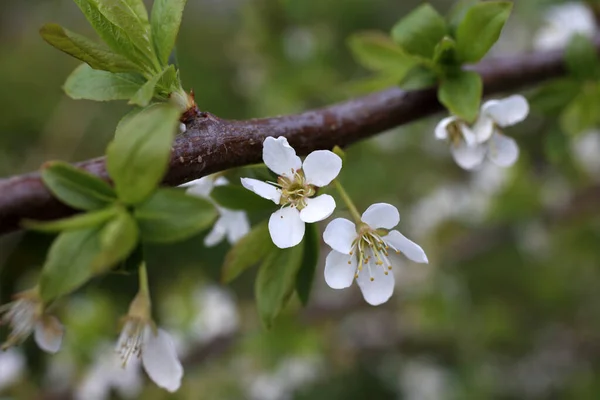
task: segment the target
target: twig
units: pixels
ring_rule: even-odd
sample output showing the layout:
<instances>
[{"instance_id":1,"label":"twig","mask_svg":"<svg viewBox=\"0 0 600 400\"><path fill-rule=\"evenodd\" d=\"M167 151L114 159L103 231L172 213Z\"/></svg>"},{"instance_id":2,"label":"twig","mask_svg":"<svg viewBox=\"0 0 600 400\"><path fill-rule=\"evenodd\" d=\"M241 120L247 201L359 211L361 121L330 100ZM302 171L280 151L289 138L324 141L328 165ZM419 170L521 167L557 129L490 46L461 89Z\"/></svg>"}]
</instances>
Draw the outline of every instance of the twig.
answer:
<instances>
[{"instance_id":1,"label":"twig","mask_svg":"<svg viewBox=\"0 0 600 400\"><path fill-rule=\"evenodd\" d=\"M413 91L404 91L398 88L392 88L320 109L289 116L241 121L223 120L209 113L201 113L189 123L187 132L177 138L174 144L169 170L164 180L164 185L177 185L208 174L261 161L262 143L267 136L286 136L293 147L301 154L306 154L316 149L330 149L336 145L345 146L384 131L416 120L442 110L442 106L438 103L435 88ZM0 180L0 234L17 230L23 218L46 220L67 216L74 212L54 198L44 186L37 172ZM470 68L482 74L486 95L518 90L565 74L561 51L548 51L485 61ZM75 164L79 167L108 180L103 157Z\"/></svg>"}]
</instances>

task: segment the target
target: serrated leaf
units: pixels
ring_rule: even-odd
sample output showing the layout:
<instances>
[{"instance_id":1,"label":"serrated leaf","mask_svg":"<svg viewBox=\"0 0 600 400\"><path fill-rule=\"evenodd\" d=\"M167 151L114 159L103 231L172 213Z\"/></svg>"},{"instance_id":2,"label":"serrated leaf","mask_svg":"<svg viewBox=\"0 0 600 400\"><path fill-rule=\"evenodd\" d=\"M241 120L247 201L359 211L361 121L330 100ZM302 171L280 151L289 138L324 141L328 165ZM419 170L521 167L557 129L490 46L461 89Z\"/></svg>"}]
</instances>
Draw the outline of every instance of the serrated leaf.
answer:
<instances>
[{"instance_id":1,"label":"serrated leaf","mask_svg":"<svg viewBox=\"0 0 600 400\"><path fill-rule=\"evenodd\" d=\"M269 254L275 247L270 237L267 222L263 222L255 227L245 236L232 247L227 254L222 269L221 280L224 284L231 282L247 269L257 264Z\"/></svg>"},{"instance_id":2,"label":"serrated leaf","mask_svg":"<svg viewBox=\"0 0 600 400\"><path fill-rule=\"evenodd\" d=\"M64 86L65 93L70 97L74 99L82 99L98 101L127 100L134 96L142 86L143 80L138 75L129 73L115 73L93 69L88 64L83 64L75 69L67 79Z\"/></svg>"},{"instance_id":3,"label":"serrated leaf","mask_svg":"<svg viewBox=\"0 0 600 400\"><path fill-rule=\"evenodd\" d=\"M113 207L109 207L107 208L76 215L72 217L47 222L43 221L23 220L22 225L27 229L34 230L36 231L53 233L68 230L75 230L94 227L102 225L117 214L117 208Z\"/></svg>"},{"instance_id":4,"label":"serrated leaf","mask_svg":"<svg viewBox=\"0 0 600 400\"><path fill-rule=\"evenodd\" d=\"M151 24L152 36L157 55L159 60L163 66L168 64L169 57L174 47L179 30L184 10L187 0L155 0L153 5L151 17Z\"/></svg>"},{"instance_id":5,"label":"serrated leaf","mask_svg":"<svg viewBox=\"0 0 600 400\"><path fill-rule=\"evenodd\" d=\"M296 279L299 270L302 262L302 257L304 242L294 247L286 249L274 248L266 257L260 266L259 270L255 283L255 292L257 308L260 317L263 324L267 329L271 328L273 321L285 306L294 292Z\"/></svg>"},{"instance_id":6,"label":"serrated leaf","mask_svg":"<svg viewBox=\"0 0 600 400\"><path fill-rule=\"evenodd\" d=\"M139 231L135 220L126 209L118 209L117 214L113 216L112 220L106 223L100 233L100 245L101 251L95 259L92 268L95 273L100 273L113 266L117 263L126 259L137 246L139 238Z\"/></svg>"},{"instance_id":7,"label":"serrated leaf","mask_svg":"<svg viewBox=\"0 0 600 400\"><path fill-rule=\"evenodd\" d=\"M57 24L46 24L41 28L40 33L44 40L56 48L86 63L95 69L103 70L113 72L137 72L140 68L125 57L106 49L95 43L85 37L70 31Z\"/></svg>"},{"instance_id":8,"label":"serrated leaf","mask_svg":"<svg viewBox=\"0 0 600 400\"><path fill-rule=\"evenodd\" d=\"M320 233L317 224L307 224L304 240L304 246L301 265L296 278L295 288L301 303L305 306L307 305L309 300L315 272L319 260L320 244Z\"/></svg>"},{"instance_id":9,"label":"serrated leaf","mask_svg":"<svg viewBox=\"0 0 600 400\"><path fill-rule=\"evenodd\" d=\"M478 114L482 95L483 87L481 77L475 72L462 70L446 77L442 82L438 90L438 99L451 113L469 122L473 122L476 118Z\"/></svg>"},{"instance_id":10,"label":"serrated leaf","mask_svg":"<svg viewBox=\"0 0 600 400\"><path fill-rule=\"evenodd\" d=\"M62 202L74 208L84 210L95 210L103 208L116 200L116 195L113 189L104 181L99 178L69 164L61 162L53 162L48 164L41 172L41 176L44 183L54 195Z\"/></svg>"},{"instance_id":11,"label":"serrated leaf","mask_svg":"<svg viewBox=\"0 0 600 400\"><path fill-rule=\"evenodd\" d=\"M410 54L418 55L430 59L433 57L435 47L440 40L447 34L447 27L444 18L430 5L426 3L418 7L398 22L392 29L391 33L392 39L406 51Z\"/></svg>"},{"instance_id":12,"label":"serrated leaf","mask_svg":"<svg viewBox=\"0 0 600 400\"><path fill-rule=\"evenodd\" d=\"M476 62L483 58L498 39L503 28L512 10L512 3L507 1L486 1L475 5L467 11L464 18L458 26L456 31L457 51L457 56L461 62L467 62L471 63Z\"/></svg>"},{"instance_id":13,"label":"serrated leaf","mask_svg":"<svg viewBox=\"0 0 600 400\"><path fill-rule=\"evenodd\" d=\"M596 49L592 41L588 38L580 34L576 34L570 39L565 52L565 61L568 69L572 76L580 80L598 80L600 77L600 63Z\"/></svg>"},{"instance_id":14,"label":"serrated leaf","mask_svg":"<svg viewBox=\"0 0 600 400\"><path fill-rule=\"evenodd\" d=\"M164 74L165 70L160 73L155 75L144 84L140 88L129 101L129 104L133 105L137 105L141 107L146 107L150 102L154 96L157 84Z\"/></svg>"},{"instance_id":15,"label":"serrated leaf","mask_svg":"<svg viewBox=\"0 0 600 400\"><path fill-rule=\"evenodd\" d=\"M136 28L135 32L126 25L124 27L116 24L99 10L99 5L97 0L74 0L97 33L113 51L126 57L134 62L145 70L154 71L156 67L152 59L153 55L149 53L149 34L147 39L142 39L142 42L148 42L146 45L141 45L142 49L138 48L137 38L140 33ZM106 13L106 6L104 10Z\"/></svg>"},{"instance_id":16,"label":"serrated leaf","mask_svg":"<svg viewBox=\"0 0 600 400\"><path fill-rule=\"evenodd\" d=\"M376 71L381 71L390 73L400 81L406 73L419 62L416 58L408 54L392 41L385 35L378 32L363 32L352 35L348 41L348 45L357 61L367 68Z\"/></svg>"},{"instance_id":17,"label":"serrated leaf","mask_svg":"<svg viewBox=\"0 0 600 400\"><path fill-rule=\"evenodd\" d=\"M51 247L41 273L39 285L42 299L46 302L67 294L81 286L93 276L93 263L100 251L100 227L63 232L56 238Z\"/></svg>"},{"instance_id":18,"label":"serrated leaf","mask_svg":"<svg viewBox=\"0 0 600 400\"><path fill-rule=\"evenodd\" d=\"M147 200L136 208L134 215L139 227L142 239L149 242L166 243L180 241L192 236L210 227L217 216L217 211L210 201L193 196L186 195L183 191L176 189L159 189Z\"/></svg>"},{"instance_id":19,"label":"serrated leaf","mask_svg":"<svg viewBox=\"0 0 600 400\"><path fill-rule=\"evenodd\" d=\"M225 208L233 210L238 210L255 211L259 210L272 209L274 205L271 201L261 198L248 190L239 186L227 185L213 187L210 195L219 205Z\"/></svg>"},{"instance_id":20,"label":"serrated leaf","mask_svg":"<svg viewBox=\"0 0 600 400\"><path fill-rule=\"evenodd\" d=\"M179 111L175 106L169 103L161 103L150 106L130 117L118 127L114 140L108 145L106 163L107 169L115 185L116 191L120 200L127 204L136 204L141 202L151 194L161 181L167 169L171 151L171 145L178 125Z\"/></svg>"}]
</instances>

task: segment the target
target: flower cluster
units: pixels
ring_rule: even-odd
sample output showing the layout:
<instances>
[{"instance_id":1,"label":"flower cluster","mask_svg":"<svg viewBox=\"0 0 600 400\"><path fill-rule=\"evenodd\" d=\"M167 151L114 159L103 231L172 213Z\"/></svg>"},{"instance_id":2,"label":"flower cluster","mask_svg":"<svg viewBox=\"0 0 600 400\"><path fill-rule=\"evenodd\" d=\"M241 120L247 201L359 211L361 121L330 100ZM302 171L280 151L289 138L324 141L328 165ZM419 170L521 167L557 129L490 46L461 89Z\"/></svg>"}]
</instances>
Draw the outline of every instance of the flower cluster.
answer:
<instances>
[{"instance_id":1,"label":"flower cluster","mask_svg":"<svg viewBox=\"0 0 600 400\"><path fill-rule=\"evenodd\" d=\"M274 138L269 136L263 143L263 161L268 168L279 176L276 183L271 182L267 183L259 180L248 178L242 178L241 182L244 187L282 207L271 215L268 226L271 237L275 245L281 248L289 248L297 245L302 241L305 231L305 223L312 223L324 220L332 214L336 206L334 198L326 194L316 195L318 188L326 186L336 178L342 168L342 159L331 151L321 150L310 153L303 162L298 156L285 137Z\"/></svg>"},{"instance_id":2,"label":"flower cluster","mask_svg":"<svg viewBox=\"0 0 600 400\"><path fill-rule=\"evenodd\" d=\"M508 167L514 164L518 158L519 149L515 140L504 135L502 129L516 124L524 120L529 112L529 106L527 101L523 96L515 95L501 100L491 100L483 104L479 117L475 123L470 125L457 117L453 116L443 119L437 126L435 130L436 139L447 140L450 144L451 152L456 163L463 168L469 170L479 167L486 157L495 164L502 167Z\"/></svg>"}]
</instances>

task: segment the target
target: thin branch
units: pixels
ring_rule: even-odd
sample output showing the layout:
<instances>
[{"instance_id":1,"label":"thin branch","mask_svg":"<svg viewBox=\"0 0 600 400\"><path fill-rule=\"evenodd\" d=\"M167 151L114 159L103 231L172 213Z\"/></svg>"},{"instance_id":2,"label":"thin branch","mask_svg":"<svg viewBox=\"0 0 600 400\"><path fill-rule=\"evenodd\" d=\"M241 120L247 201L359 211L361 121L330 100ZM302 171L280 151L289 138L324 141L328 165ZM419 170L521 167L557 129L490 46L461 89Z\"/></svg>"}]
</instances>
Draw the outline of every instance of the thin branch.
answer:
<instances>
[{"instance_id":1,"label":"thin branch","mask_svg":"<svg viewBox=\"0 0 600 400\"><path fill-rule=\"evenodd\" d=\"M438 103L435 88L413 91L404 91L398 88L391 88L386 90L319 109L288 116L241 121L223 120L209 113L201 113L189 122L187 132L176 139L168 172L164 180L165 185L176 185L225 169L261 162L262 142L268 136L286 136L293 147L301 154L306 154L316 149L329 149L336 145L345 146L384 131L416 120L442 110L442 106ZM0 180L0 234L17 230L22 219L50 220L70 215L73 211L53 198L36 172ZM565 74L562 51L549 51L485 61L470 68L482 74L486 95L518 90ZM75 164L79 167L108 180L103 157Z\"/></svg>"}]
</instances>

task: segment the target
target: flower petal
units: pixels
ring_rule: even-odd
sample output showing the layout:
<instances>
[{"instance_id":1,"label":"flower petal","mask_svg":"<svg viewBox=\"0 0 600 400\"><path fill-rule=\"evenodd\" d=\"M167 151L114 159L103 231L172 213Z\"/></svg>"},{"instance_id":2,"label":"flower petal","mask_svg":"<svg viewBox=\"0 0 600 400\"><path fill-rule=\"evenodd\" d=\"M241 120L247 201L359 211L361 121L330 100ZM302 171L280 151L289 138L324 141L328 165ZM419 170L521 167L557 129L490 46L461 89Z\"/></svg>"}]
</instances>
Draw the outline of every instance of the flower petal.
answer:
<instances>
[{"instance_id":1,"label":"flower petal","mask_svg":"<svg viewBox=\"0 0 600 400\"><path fill-rule=\"evenodd\" d=\"M205 236L204 241L204 245L207 247L211 247L215 246L221 242L225 237L227 232L226 229L225 221L223 221L222 215L215 223L210 233Z\"/></svg>"},{"instance_id":2,"label":"flower petal","mask_svg":"<svg viewBox=\"0 0 600 400\"><path fill-rule=\"evenodd\" d=\"M471 130L473 137L473 141L468 141L468 135L464 135L466 141L468 145L473 145L477 143L483 143L489 140L492 135L494 131L494 120L486 114L482 112L479 116L477 120L473 125Z\"/></svg>"},{"instance_id":3,"label":"flower petal","mask_svg":"<svg viewBox=\"0 0 600 400\"><path fill-rule=\"evenodd\" d=\"M327 244L334 250L341 253L348 254L352 251L353 242L357 237L356 227L354 223L344 218L337 218L330 222L327 226L323 234L323 238L326 244Z\"/></svg>"},{"instance_id":4,"label":"flower petal","mask_svg":"<svg viewBox=\"0 0 600 400\"><path fill-rule=\"evenodd\" d=\"M243 186L247 189L252 191L260 196L264 198L272 201L278 205L281 197L280 191L274 186L256 179L248 178L241 178L241 182Z\"/></svg>"},{"instance_id":5,"label":"flower petal","mask_svg":"<svg viewBox=\"0 0 600 400\"><path fill-rule=\"evenodd\" d=\"M246 212L242 211L235 211L224 209L221 212L221 217L224 221L226 228L227 237L228 241L232 245L236 243L250 231L250 224Z\"/></svg>"},{"instance_id":6,"label":"flower petal","mask_svg":"<svg viewBox=\"0 0 600 400\"><path fill-rule=\"evenodd\" d=\"M322 187L327 185L333 181L338 175L342 167L342 161L340 157L331 151L325 150L317 150L319 151L314 151L307 156L302 166L307 182L318 187Z\"/></svg>"},{"instance_id":7,"label":"flower petal","mask_svg":"<svg viewBox=\"0 0 600 400\"><path fill-rule=\"evenodd\" d=\"M366 302L374 306L376 306L387 302L393 293L395 284L394 274L389 271L387 275L385 274L386 270L381 266L374 266L372 263L364 266L357 279L357 282L360 288Z\"/></svg>"},{"instance_id":8,"label":"flower petal","mask_svg":"<svg viewBox=\"0 0 600 400\"><path fill-rule=\"evenodd\" d=\"M267 137L263 144L263 160L267 167L276 174L291 177L293 177L295 171L300 169L302 165L301 159L297 156L295 151L289 144L285 137L280 137L276 138L272 137Z\"/></svg>"},{"instance_id":9,"label":"flower petal","mask_svg":"<svg viewBox=\"0 0 600 400\"><path fill-rule=\"evenodd\" d=\"M55 316L44 316L36 323L34 333L34 338L38 346L43 350L51 354L57 353L60 349L64 332L64 327Z\"/></svg>"},{"instance_id":10,"label":"flower petal","mask_svg":"<svg viewBox=\"0 0 600 400\"><path fill-rule=\"evenodd\" d=\"M155 334L150 326L146 326L144 334L142 353L142 361L145 371L154 382L160 387L165 389L170 392L174 392L180 387L183 374L183 368L179 360L172 340L167 332L158 328Z\"/></svg>"},{"instance_id":11,"label":"flower petal","mask_svg":"<svg viewBox=\"0 0 600 400\"><path fill-rule=\"evenodd\" d=\"M208 176L188 182L180 186L186 188L186 193L192 195L204 198L208 198L214 186L214 182L211 176Z\"/></svg>"},{"instance_id":12,"label":"flower petal","mask_svg":"<svg viewBox=\"0 0 600 400\"><path fill-rule=\"evenodd\" d=\"M334 250L332 250L326 258L325 264L324 275L326 283L333 289L343 289L351 286L353 280L356 272L357 264L357 256L346 253L340 253Z\"/></svg>"},{"instance_id":13,"label":"flower petal","mask_svg":"<svg viewBox=\"0 0 600 400\"><path fill-rule=\"evenodd\" d=\"M436 139L443 140L447 139L448 137L448 126L458 120L458 118L454 116L450 116L443 119L438 123L435 129L435 135Z\"/></svg>"},{"instance_id":14,"label":"flower petal","mask_svg":"<svg viewBox=\"0 0 600 400\"><path fill-rule=\"evenodd\" d=\"M332 196L325 194L312 198L305 199L307 206L300 211L300 217L304 222L308 223L312 223L323 220L327 218L332 214L335 209L336 205L334 198Z\"/></svg>"},{"instance_id":15,"label":"flower petal","mask_svg":"<svg viewBox=\"0 0 600 400\"><path fill-rule=\"evenodd\" d=\"M270 218L268 225L271 238L276 246L280 248L285 248L294 247L302 241L305 231L305 223L300 218L300 212L295 208L289 207L285 207L273 213Z\"/></svg>"},{"instance_id":16,"label":"flower petal","mask_svg":"<svg viewBox=\"0 0 600 400\"><path fill-rule=\"evenodd\" d=\"M423 249L418 245L407 238L398 231L394 230L389 232L387 236L381 238L394 249L403 253L411 260L418 263L428 263L428 259Z\"/></svg>"},{"instance_id":17,"label":"flower petal","mask_svg":"<svg viewBox=\"0 0 600 400\"><path fill-rule=\"evenodd\" d=\"M519 149L515 140L499 133L495 133L492 138L489 144L489 149L488 156L492 162L501 167L508 167L513 165L517 161L519 154Z\"/></svg>"},{"instance_id":18,"label":"flower petal","mask_svg":"<svg viewBox=\"0 0 600 400\"><path fill-rule=\"evenodd\" d=\"M497 125L501 127L511 126L524 120L527 116L529 112L529 105L525 97L518 95L513 95L501 100L494 100L486 102L482 107L482 113L487 115L494 120Z\"/></svg>"},{"instance_id":19,"label":"flower petal","mask_svg":"<svg viewBox=\"0 0 600 400\"><path fill-rule=\"evenodd\" d=\"M476 145L468 146L465 142L461 142L457 145L451 145L451 152L455 161L460 167L464 169L469 170L473 169L479 166L483 161L485 157L487 150L487 146L481 145Z\"/></svg>"},{"instance_id":20,"label":"flower petal","mask_svg":"<svg viewBox=\"0 0 600 400\"><path fill-rule=\"evenodd\" d=\"M387 229L391 229L397 225L401 219L397 208L390 204L384 203L377 203L370 206L361 216L361 220L372 228L377 229L382 228Z\"/></svg>"}]
</instances>

